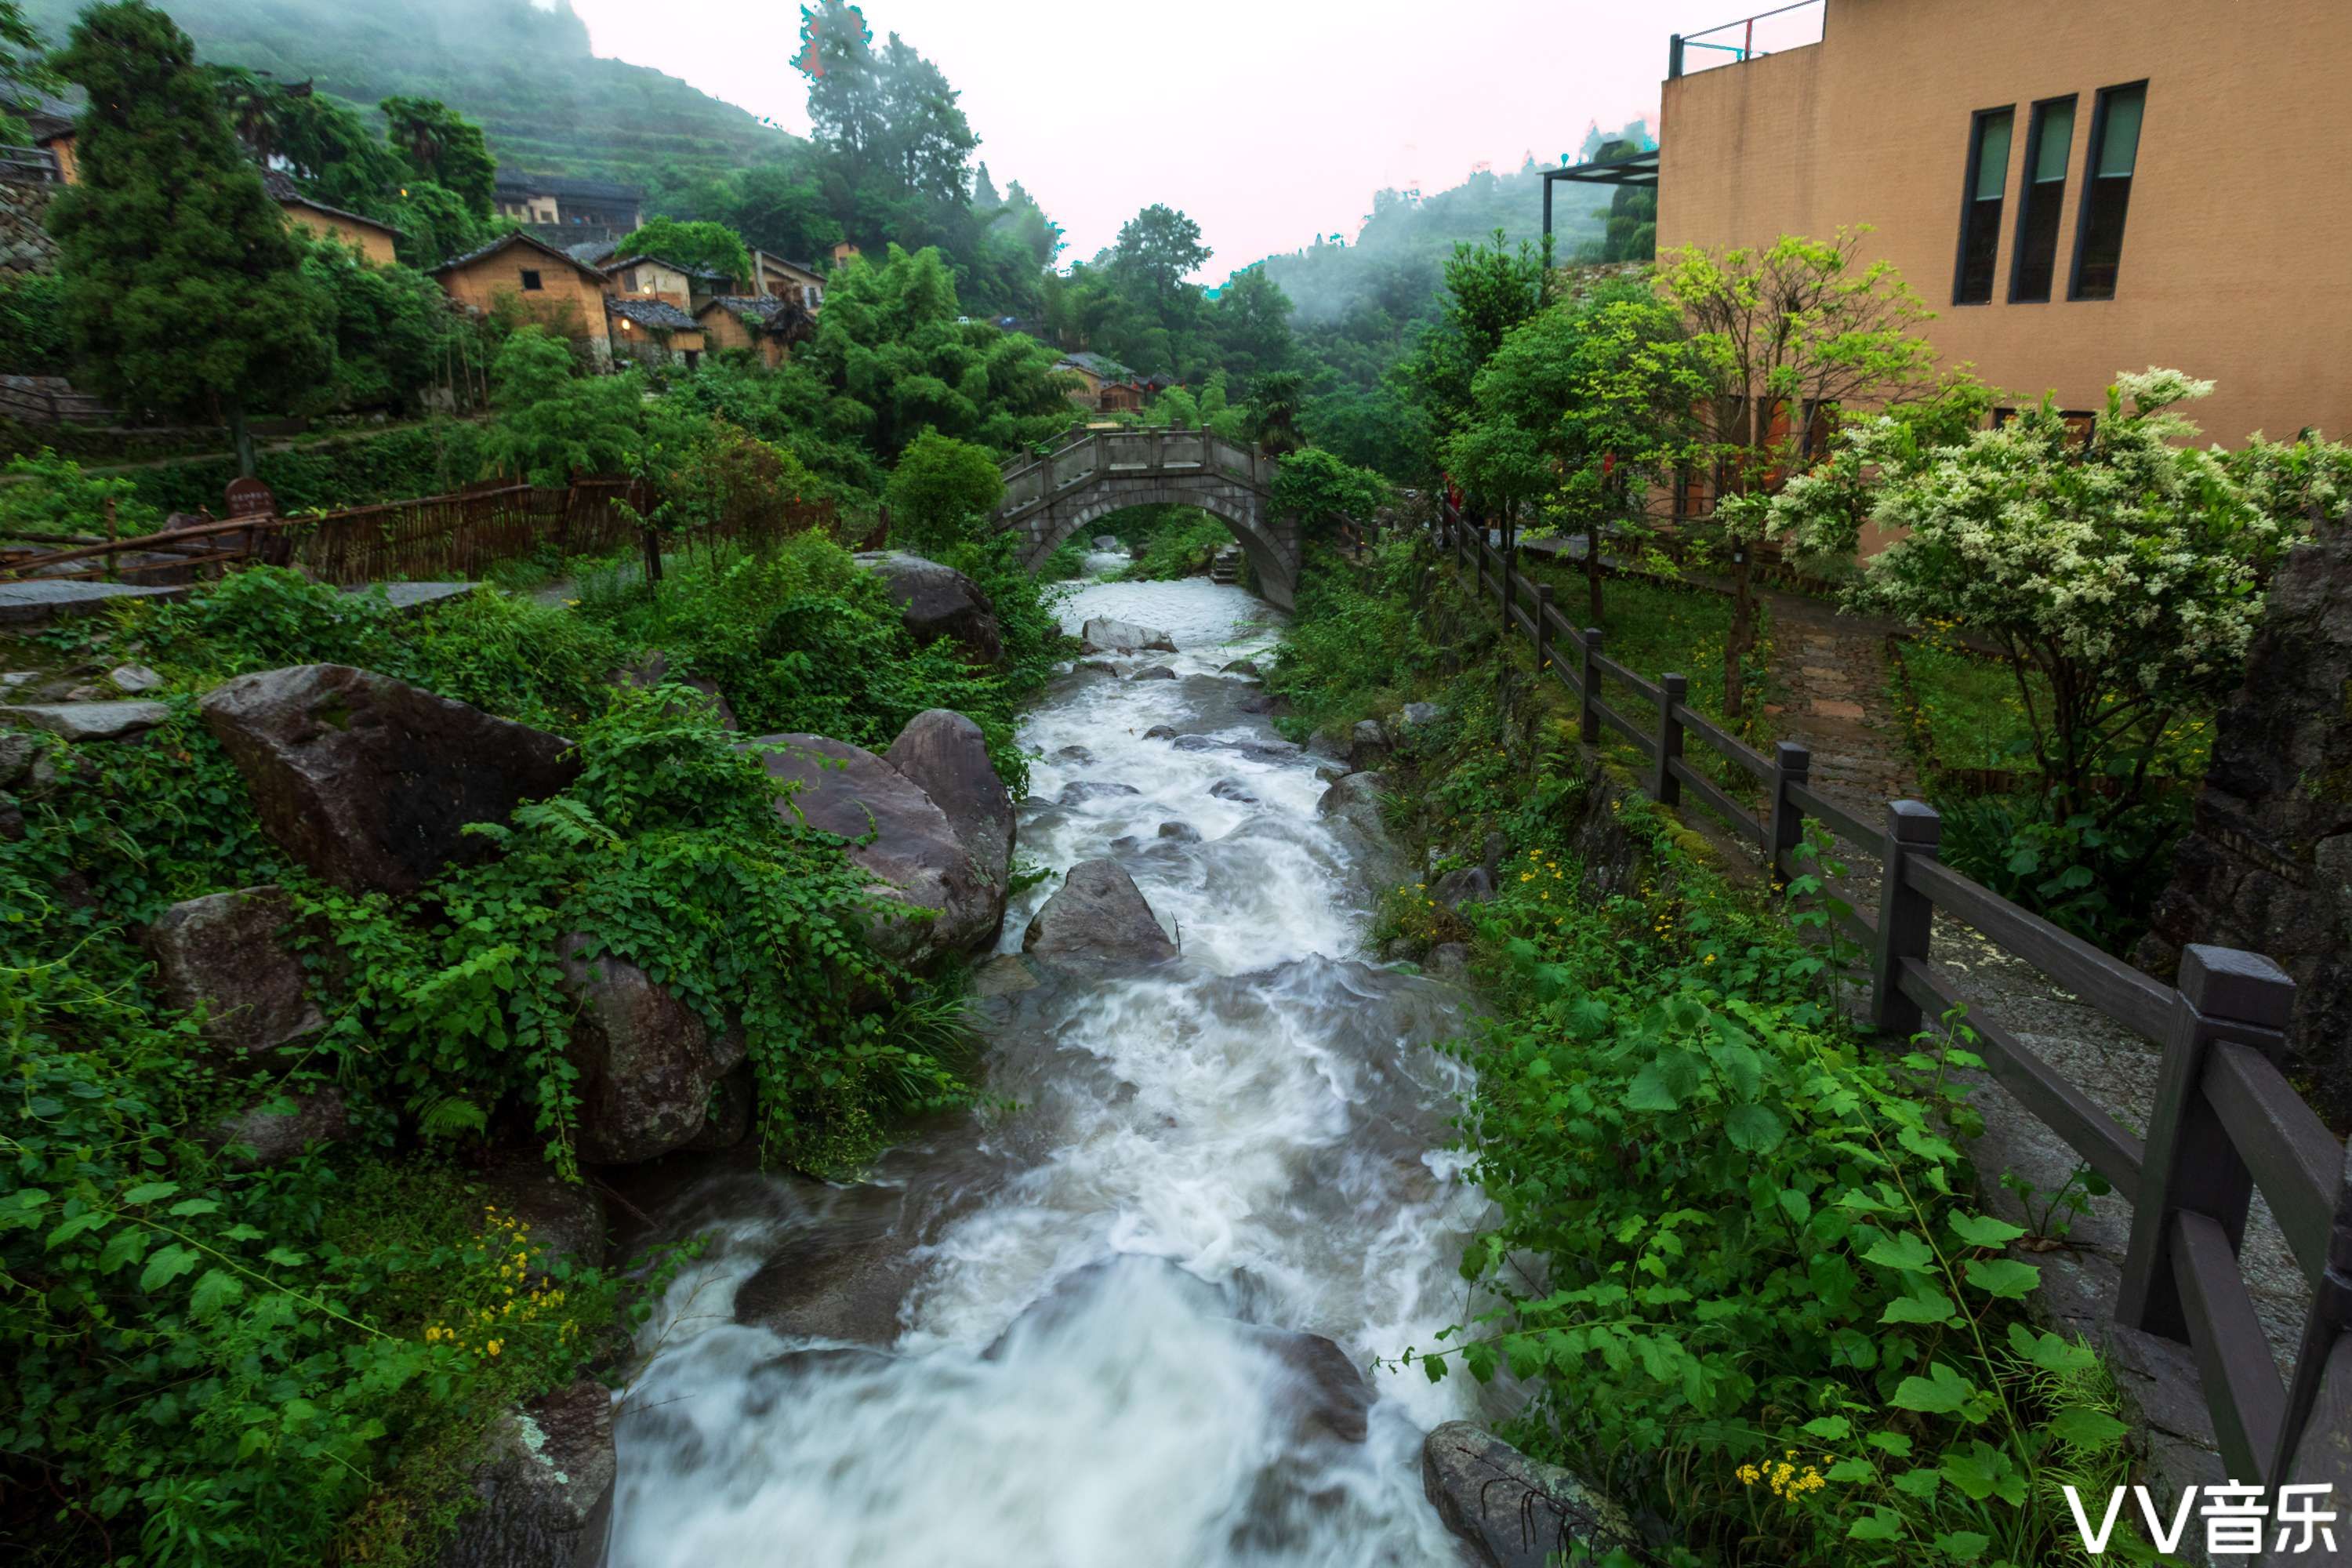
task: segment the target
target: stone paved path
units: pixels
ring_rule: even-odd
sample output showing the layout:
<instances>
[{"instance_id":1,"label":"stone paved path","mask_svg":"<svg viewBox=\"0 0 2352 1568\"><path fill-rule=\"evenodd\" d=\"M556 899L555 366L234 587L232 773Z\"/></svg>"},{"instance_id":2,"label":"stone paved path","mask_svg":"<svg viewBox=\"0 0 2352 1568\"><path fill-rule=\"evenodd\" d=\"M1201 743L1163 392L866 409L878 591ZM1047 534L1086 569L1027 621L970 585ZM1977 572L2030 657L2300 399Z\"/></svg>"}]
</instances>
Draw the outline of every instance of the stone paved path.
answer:
<instances>
[{"instance_id":1,"label":"stone paved path","mask_svg":"<svg viewBox=\"0 0 2352 1568\"><path fill-rule=\"evenodd\" d=\"M1903 741L1901 718L1888 699L1884 626L1869 618L1841 615L1820 599L1791 594L1769 594L1773 619L1771 673L1775 700L1764 707L1776 732L1811 747L1815 786L1864 808L1865 818L1874 820L1887 800L1917 794L1918 779Z\"/></svg>"}]
</instances>

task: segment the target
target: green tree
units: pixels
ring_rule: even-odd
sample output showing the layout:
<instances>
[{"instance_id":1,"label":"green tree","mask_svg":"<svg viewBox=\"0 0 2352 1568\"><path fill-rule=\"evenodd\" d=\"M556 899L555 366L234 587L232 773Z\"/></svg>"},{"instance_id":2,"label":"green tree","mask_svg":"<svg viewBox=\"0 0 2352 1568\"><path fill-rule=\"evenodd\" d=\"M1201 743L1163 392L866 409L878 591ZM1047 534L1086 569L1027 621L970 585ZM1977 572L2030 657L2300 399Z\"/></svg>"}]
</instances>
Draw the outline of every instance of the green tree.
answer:
<instances>
[{"instance_id":1,"label":"green tree","mask_svg":"<svg viewBox=\"0 0 2352 1568\"><path fill-rule=\"evenodd\" d=\"M1296 372L1276 372L1260 374L1253 386L1249 410L1249 422L1253 438L1265 450L1278 457L1303 449L1307 444L1300 425L1303 378Z\"/></svg>"},{"instance_id":2,"label":"green tree","mask_svg":"<svg viewBox=\"0 0 2352 1568\"><path fill-rule=\"evenodd\" d=\"M462 326L447 307L446 295L430 279L405 266L374 267L340 242L323 241L310 245L301 269L329 301L336 352L333 375L299 405L308 412L413 408L422 389L441 383L449 371L448 357Z\"/></svg>"},{"instance_id":3,"label":"green tree","mask_svg":"<svg viewBox=\"0 0 2352 1568\"><path fill-rule=\"evenodd\" d=\"M936 556L977 535L981 525L1003 500L1004 489L998 458L985 447L926 430L906 447L887 483L885 495L892 511L892 531L922 552Z\"/></svg>"},{"instance_id":4,"label":"green tree","mask_svg":"<svg viewBox=\"0 0 2352 1568\"><path fill-rule=\"evenodd\" d=\"M28 91L54 86L58 79L41 57L42 38L25 19L18 0L0 0L0 142L22 142L27 128L17 115L33 104Z\"/></svg>"},{"instance_id":5,"label":"green tree","mask_svg":"<svg viewBox=\"0 0 2352 1568\"><path fill-rule=\"evenodd\" d=\"M1123 225L1112 251L1111 268L1115 279L1137 284L1146 295L1164 300L1173 298L1184 289L1186 277L1206 263L1213 253L1202 244L1200 226L1182 212L1161 204L1152 204Z\"/></svg>"},{"instance_id":6,"label":"green tree","mask_svg":"<svg viewBox=\"0 0 2352 1568\"><path fill-rule=\"evenodd\" d=\"M301 270L303 247L265 193L259 173L240 151L188 39L163 14L136 0L86 10L57 65L88 91L89 105L79 122L79 182L61 191L48 218L59 245L67 317L77 353L100 394L132 413L222 420L230 427L243 474L254 472L248 413L286 406L313 391L331 374L333 351L326 331L327 300Z\"/></svg>"},{"instance_id":7,"label":"green tree","mask_svg":"<svg viewBox=\"0 0 2352 1568\"><path fill-rule=\"evenodd\" d=\"M1690 457L1698 436L1690 410L1711 384L1684 336L1679 312L1641 282L1606 284L1584 296L1553 305L1512 330L1474 380L1474 413L1446 448L1450 473L1481 494L1507 497L1515 508L1540 502L1549 521L1585 534L1590 625L1603 621L1602 545L1608 525L1633 519Z\"/></svg>"},{"instance_id":8,"label":"green tree","mask_svg":"<svg viewBox=\"0 0 2352 1568\"><path fill-rule=\"evenodd\" d=\"M1291 301L1261 265L1236 271L1222 289L1210 314L1210 329L1220 365L1246 384L1260 374L1288 369L1292 361Z\"/></svg>"},{"instance_id":9,"label":"green tree","mask_svg":"<svg viewBox=\"0 0 2352 1568\"><path fill-rule=\"evenodd\" d=\"M1933 316L1890 263L1859 261L1864 228L1843 229L1830 241L1785 235L1769 246L1710 252L1690 246L1664 258L1659 279L1667 298L1678 306L1713 385L1698 406L1702 441L1717 479L1716 543L1730 561L1735 612L1726 647L1725 714L1734 720L1743 715L1745 662L1755 647L1754 555L1774 514L1768 506L1722 506L1722 496L1770 497L1804 467L1817 426L1853 405L1901 397L1930 376L1935 352L1916 330Z\"/></svg>"},{"instance_id":10,"label":"green tree","mask_svg":"<svg viewBox=\"0 0 2352 1568\"><path fill-rule=\"evenodd\" d=\"M650 255L687 268L714 272L747 287L754 280L751 256L742 237L721 223L655 217L616 243L614 255L622 257Z\"/></svg>"},{"instance_id":11,"label":"green tree","mask_svg":"<svg viewBox=\"0 0 2352 1568\"><path fill-rule=\"evenodd\" d=\"M1415 353L1401 368L1424 405L1438 448L1444 451L1473 414L1475 377L1512 330L1550 303L1556 288L1549 245L1540 250L1526 242L1511 247L1498 228L1489 243L1456 245L1444 270L1444 289L1437 321L1423 331Z\"/></svg>"},{"instance_id":12,"label":"green tree","mask_svg":"<svg viewBox=\"0 0 2352 1568\"><path fill-rule=\"evenodd\" d=\"M387 142L405 161L413 176L434 182L457 195L478 219L488 219L494 209L496 163L488 150L480 127L437 100L396 96L383 99L378 106L387 121Z\"/></svg>"},{"instance_id":13,"label":"green tree","mask_svg":"<svg viewBox=\"0 0 2352 1568\"><path fill-rule=\"evenodd\" d=\"M1349 464L1334 453L1309 447L1280 458L1272 498L1277 511L1297 516L1307 539L1328 539L1338 523L1368 521L1390 500L1390 487L1379 474Z\"/></svg>"},{"instance_id":14,"label":"green tree","mask_svg":"<svg viewBox=\"0 0 2352 1568\"><path fill-rule=\"evenodd\" d=\"M518 329L505 342L492 365L492 405L496 416L485 433L484 456L491 470L544 487L564 485L577 475L633 472L645 440L643 384L634 373L605 376L579 376L570 347L538 325Z\"/></svg>"}]
</instances>

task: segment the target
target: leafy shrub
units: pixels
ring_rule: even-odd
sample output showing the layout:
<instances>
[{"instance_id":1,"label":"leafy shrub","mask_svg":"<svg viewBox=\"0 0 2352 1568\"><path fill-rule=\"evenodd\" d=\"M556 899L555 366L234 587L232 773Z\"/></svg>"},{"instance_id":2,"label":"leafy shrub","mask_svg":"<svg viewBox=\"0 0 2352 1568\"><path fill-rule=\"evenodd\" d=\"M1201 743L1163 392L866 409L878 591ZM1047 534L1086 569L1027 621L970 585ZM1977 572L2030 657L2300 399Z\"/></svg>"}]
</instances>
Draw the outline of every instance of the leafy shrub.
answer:
<instances>
[{"instance_id":1,"label":"leafy shrub","mask_svg":"<svg viewBox=\"0 0 2352 1568\"><path fill-rule=\"evenodd\" d=\"M65 324L62 281L55 272L28 272L0 277L0 374L31 375L64 375L70 367L70 343Z\"/></svg>"},{"instance_id":2,"label":"leafy shrub","mask_svg":"<svg viewBox=\"0 0 2352 1568\"><path fill-rule=\"evenodd\" d=\"M2137 805L2105 820L2086 811L2060 817L2054 794L2004 796L1940 797L1935 802L1942 821L1941 858L1954 869L2081 938L2111 952L2126 952L2147 929L2147 915L2171 879L2171 852L2189 826L2189 795L2178 793Z\"/></svg>"},{"instance_id":3,"label":"leafy shrub","mask_svg":"<svg viewBox=\"0 0 2352 1568\"><path fill-rule=\"evenodd\" d=\"M161 515L137 498L135 486L124 479L88 477L79 464L46 447L35 455L10 459L0 471L13 482L0 486L0 538L22 536L18 531L36 535L106 535L110 528L119 537L136 537L160 527Z\"/></svg>"},{"instance_id":4,"label":"leafy shrub","mask_svg":"<svg viewBox=\"0 0 2352 1568\"><path fill-rule=\"evenodd\" d=\"M977 534L981 522L1002 502L1005 489L997 458L988 448L926 431L908 445L893 471L885 493L892 510L893 531L914 549L931 554Z\"/></svg>"},{"instance_id":5,"label":"leafy shrub","mask_svg":"<svg viewBox=\"0 0 2352 1568\"><path fill-rule=\"evenodd\" d=\"M1157 527L1142 534L1143 554L1112 574L1115 581L1165 581L1206 574L1216 554L1236 544L1233 531L1219 519L1189 508L1158 509L1175 515L1164 518Z\"/></svg>"},{"instance_id":6,"label":"leafy shrub","mask_svg":"<svg viewBox=\"0 0 2352 1568\"><path fill-rule=\"evenodd\" d=\"M464 421L437 418L425 425L310 442L283 450L263 449L257 457L257 476L271 488L283 512L311 511L445 493L474 482L483 472L482 426ZM237 475L234 458L217 458L136 469L124 475L142 501L163 512L223 510L226 485Z\"/></svg>"}]
</instances>

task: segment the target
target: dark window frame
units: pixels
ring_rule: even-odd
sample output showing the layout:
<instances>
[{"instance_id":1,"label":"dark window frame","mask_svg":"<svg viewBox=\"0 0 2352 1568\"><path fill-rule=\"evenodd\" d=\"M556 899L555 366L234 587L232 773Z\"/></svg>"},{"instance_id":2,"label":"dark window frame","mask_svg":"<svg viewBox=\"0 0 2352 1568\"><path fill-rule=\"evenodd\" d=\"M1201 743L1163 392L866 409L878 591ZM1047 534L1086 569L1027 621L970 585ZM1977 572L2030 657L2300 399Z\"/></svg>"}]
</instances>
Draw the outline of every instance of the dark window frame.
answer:
<instances>
[{"instance_id":1,"label":"dark window frame","mask_svg":"<svg viewBox=\"0 0 2352 1568\"><path fill-rule=\"evenodd\" d=\"M523 291L543 291L543 281L540 269L525 268L520 271L520 287Z\"/></svg>"},{"instance_id":2,"label":"dark window frame","mask_svg":"<svg viewBox=\"0 0 2352 1568\"><path fill-rule=\"evenodd\" d=\"M2060 230L2063 226L2067 186L2072 181L2071 155L2078 94L2069 93L2032 102L2021 172L2008 299L2011 303L2048 303L2053 298L2058 267ZM2068 166L2056 182L2051 200L2048 268L2049 275L2039 294L2025 292L2024 285L2030 227L2040 213L2035 198L2036 190L2044 183L2035 180L2049 111L2063 105L2067 110Z\"/></svg>"},{"instance_id":3,"label":"dark window frame","mask_svg":"<svg viewBox=\"0 0 2352 1568\"><path fill-rule=\"evenodd\" d=\"M2083 279L2085 247L2099 209L2101 179L2097 170L2104 154L2110 107L2116 95L2137 91L2140 96L2141 119L2138 135L2144 139L2147 82L2147 79L2101 88L2096 94L2075 225L2075 235L2067 296L2069 302L2111 300L2116 297L2112 281L2105 292L2085 292ZM2133 174L2123 177L2122 212L2117 220L2116 270L2120 271L2120 255L2132 187L2137 184L2137 143L2136 140Z\"/></svg>"},{"instance_id":4,"label":"dark window frame","mask_svg":"<svg viewBox=\"0 0 2352 1568\"><path fill-rule=\"evenodd\" d=\"M1977 194L1985 132L1990 122L2006 117L2010 125L2010 145L2013 149L2015 103L1973 111L1964 167L1963 195L1952 288L1952 303L1957 306L1990 304L1998 268L2000 226L2006 212L1995 211L1985 225L1992 238L1993 253L1987 262L1985 293L1979 300L1967 297L1970 242L1978 234L1976 224L1980 205ZM2004 196L1990 198L1995 205L2006 208ZM2006 192L2007 172L2005 164L2000 189Z\"/></svg>"}]
</instances>

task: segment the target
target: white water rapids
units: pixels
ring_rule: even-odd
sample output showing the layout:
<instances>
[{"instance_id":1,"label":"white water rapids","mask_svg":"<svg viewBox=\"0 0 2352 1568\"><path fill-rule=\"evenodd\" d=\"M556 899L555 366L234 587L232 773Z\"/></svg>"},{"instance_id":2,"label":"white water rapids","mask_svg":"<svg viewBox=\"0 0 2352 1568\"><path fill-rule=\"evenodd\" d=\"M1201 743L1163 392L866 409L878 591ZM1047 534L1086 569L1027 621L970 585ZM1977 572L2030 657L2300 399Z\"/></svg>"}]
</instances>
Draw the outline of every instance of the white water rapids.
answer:
<instances>
[{"instance_id":1,"label":"white water rapids","mask_svg":"<svg viewBox=\"0 0 2352 1568\"><path fill-rule=\"evenodd\" d=\"M714 1237L639 1339L643 1365L621 1405L611 1568L1201 1568L1209 1564L1436 1564L1461 1561L1421 1492L1420 1436L1434 1422L1474 1413L1467 1382L1371 1367L1460 1318L1466 1305L1454 1266L1475 1195L1454 1184L1444 1145L1455 1068L1425 1043L1460 1026L1459 994L1361 961L1376 852L1344 824L1317 817L1318 759L1278 746L1271 724L1239 707L1258 687L1219 668L1272 643L1270 612L1240 590L1196 579L1169 584L1082 583L1063 608L1070 628L1097 614L1167 628L1183 651L1116 659L1121 677L1077 669L1056 683L1023 728L1036 762L1015 856L1055 872L1007 913L1001 948L1016 952L1030 916L1075 862L1114 856L1181 942L1181 961L1149 973L1056 980L986 1005L986 1088L1011 1104L932 1130L851 1190L743 1173L706 1183L662 1216L665 1229ZM1315 1420L1331 1380L1294 1332L1327 1336L1377 1394L1360 1442ZM1159 724L1211 740L1188 750L1144 732ZM1133 680L1125 672L1164 661L1180 679Z\"/></svg>"}]
</instances>

